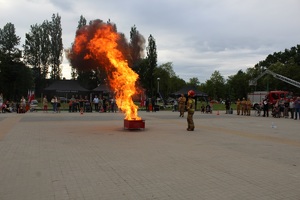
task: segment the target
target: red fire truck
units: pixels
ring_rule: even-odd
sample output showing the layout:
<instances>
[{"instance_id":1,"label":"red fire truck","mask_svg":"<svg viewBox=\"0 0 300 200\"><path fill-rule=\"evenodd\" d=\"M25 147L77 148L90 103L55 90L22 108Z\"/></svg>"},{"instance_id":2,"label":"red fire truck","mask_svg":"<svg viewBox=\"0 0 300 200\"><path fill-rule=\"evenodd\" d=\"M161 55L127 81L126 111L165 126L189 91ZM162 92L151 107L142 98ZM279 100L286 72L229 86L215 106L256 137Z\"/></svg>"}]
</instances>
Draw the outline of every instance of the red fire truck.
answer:
<instances>
[{"instance_id":1,"label":"red fire truck","mask_svg":"<svg viewBox=\"0 0 300 200\"><path fill-rule=\"evenodd\" d=\"M261 104L264 99L267 98L270 104L272 105L276 104L277 100L278 100L282 98L286 100L292 97L288 91L256 91L252 93L248 93L248 96L247 96L250 100L251 101L254 108L260 104Z\"/></svg>"},{"instance_id":2,"label":"red fire truck","mask_svg":"<svg viewBox=\"0 0 300 200\"><path fill-rule=\"evenodd\" d=\"M282 98L284 99L293 98L293 96L287 91L268 91L270 92L264 91L256 91L258 92L249 93L248 96L253 104L253 106L254 108L261 103L264 98L268 98L269 102L273 105L276 104L277 100ZM273 76L273 77L290 84L296 87L300 88L300 83L296 81L286 77L279 74L277 74L267 69L255 79L249 81L249 85L255 85L257 84L257 80L259 79L266 74L269 74Z\"/></svg>"}]
</instances>

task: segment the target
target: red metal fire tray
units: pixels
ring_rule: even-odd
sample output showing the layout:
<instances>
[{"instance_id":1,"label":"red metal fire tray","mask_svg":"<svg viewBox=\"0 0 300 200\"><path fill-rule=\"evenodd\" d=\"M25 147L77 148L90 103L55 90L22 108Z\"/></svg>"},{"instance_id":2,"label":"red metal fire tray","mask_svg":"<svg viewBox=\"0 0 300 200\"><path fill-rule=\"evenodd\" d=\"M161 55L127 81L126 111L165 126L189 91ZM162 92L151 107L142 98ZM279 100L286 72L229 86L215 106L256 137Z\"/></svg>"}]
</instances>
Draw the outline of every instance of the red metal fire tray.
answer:
<instances>
[{"instance_id":1,"label":"red metal fire tray","mask_svg":"<svg viewBox=\"0 0 300 200\"><path fill-rule=\"evenodd\" d=\"M144 131L145 127L145 120L128 120L124 119L124 129L134 130L135 129L143 129Z\"/></svg>"}]
</instances>

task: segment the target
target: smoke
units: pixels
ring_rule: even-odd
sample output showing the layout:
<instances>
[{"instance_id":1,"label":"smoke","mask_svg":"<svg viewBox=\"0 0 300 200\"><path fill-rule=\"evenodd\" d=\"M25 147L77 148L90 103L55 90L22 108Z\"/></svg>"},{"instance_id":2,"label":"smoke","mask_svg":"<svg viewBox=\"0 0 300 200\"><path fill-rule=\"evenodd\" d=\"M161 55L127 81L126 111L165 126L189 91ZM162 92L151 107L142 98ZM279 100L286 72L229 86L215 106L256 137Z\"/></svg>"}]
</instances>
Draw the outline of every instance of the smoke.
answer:
<instances>
[{"instance_id":1,"label":"smoke","mask_svg":"<svg viewBox=\"0 0 300 200\"><path fill-rule=\"evenodd\" d=\"M109 63L106 56L102 55L101 59L97 59L90 57L91 53L89 49L85 47L87 47L89 42L94 36L97 30L107 24L105 23L101 20L95 20L89 25L87 25L82 27L76 31L76 37L71 49L68 51L66 55L69 61L71 66L79 71L87 71L96 70L108 64ZM82 39L78 45L77 38L82 38Z\"/></svg>"},{"instance_id":2,"label":"smoke","mask_svg":"<svg viewBox=\"0 0 300 200\"><path fill-rule=\"evenodd\" d=\"M87 48L81 48L79 52L76 46L76 38L80 37L84 37L86 39L83 41L81 41L81 46L87 46L90 40L92 40L96 33L98 29L100 29L105 26L110 26L113 31L118 35L117 44L117 49L120 51L130 67L132 67L136 65L140 59L144 57L145 44L145 40L143 36L138 31L136 36L132 39L134 44L130 44L123 33L118 33L116 26L113 22L106 23L99 19L96 20L92 20L90 24L82 27L76 31L76 35L75 40L71 48L66 51L66 56L69 61L71 66L79 71L83 71L98 70L100 66L102 70L104 66L109 65L109 61L105 55L101 56L101 59L97 58L97 59L93 58L89 49Z\"/></svg>"},{"instance_id":3,"label":"smoke","mask_svg":"<svg viewBox=\"0 0 300 200\"><path fill-rule=\"evenodd\" d=\"M132 96L137 93L136 84L138 77L138 75L129 67L130 51L129 45L124 35L125 34L118 33L114 24L110 23L105 23L100 20L93 20L90 24L79 29L76 33L75 41L67 55L73 67L80 71L91 70L97 70L101 68L106 72L110 87L114 90L114 94L116 98L116 102L119 108L124 111L127 119L138 119L137 110L138 108L132 100Z\"/></svg>"}]
</instances>

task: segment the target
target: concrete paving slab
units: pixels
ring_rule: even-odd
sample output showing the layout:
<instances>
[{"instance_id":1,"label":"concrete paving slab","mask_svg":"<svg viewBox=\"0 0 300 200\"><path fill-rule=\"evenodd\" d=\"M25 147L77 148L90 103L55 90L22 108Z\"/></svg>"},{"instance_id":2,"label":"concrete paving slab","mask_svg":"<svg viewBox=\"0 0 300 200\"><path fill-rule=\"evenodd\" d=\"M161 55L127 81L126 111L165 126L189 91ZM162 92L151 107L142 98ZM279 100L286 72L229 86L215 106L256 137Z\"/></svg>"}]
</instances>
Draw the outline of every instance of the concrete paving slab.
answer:
<instances>
[{"instance_id":1,"label":"concrete paving slab","mask_svg":"<svg viewBox=\"0 0 300 200\"><path fill-rule=\"evenodd\" d=\"M194 132L186 131L187 123L185 118L180 118L179 113L170 111L148 112L142 111L138 113L145 121L145 130L124 130L122 113L70 113L66 112L58 113L50 113L36 112L21 114L10 113L0 115L0 200L88 200L109 199L142 200L146 199L177 200L195 199L214 200L300 200L300 120L296 120L281 118L268 118L219 113L207 114L196 112L194 118L196 128ZM277 127L272 129L272 124Z\"/></svg>"}]
</instances>

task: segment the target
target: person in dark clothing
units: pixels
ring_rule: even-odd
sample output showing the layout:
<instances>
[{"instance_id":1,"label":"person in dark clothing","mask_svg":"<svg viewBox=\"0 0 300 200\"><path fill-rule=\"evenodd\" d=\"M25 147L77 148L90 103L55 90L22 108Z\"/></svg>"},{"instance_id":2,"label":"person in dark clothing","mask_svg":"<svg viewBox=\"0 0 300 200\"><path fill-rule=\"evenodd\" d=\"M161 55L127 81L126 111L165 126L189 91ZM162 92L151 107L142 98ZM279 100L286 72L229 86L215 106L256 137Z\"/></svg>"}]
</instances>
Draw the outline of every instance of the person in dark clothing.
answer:
<instances>
[{"instance_id":1,"label":"person in dark clothing","mask_svg":"<svg viewBox=\"0 0 300 200\"><path fill-rule=\"evenodd\" d=\"M108 106L108 100L105 98L103 98L103 112L107 112Z\"/></svg>"},{"instance_id":2,"label":"person in dark clothing","mask_svg":"<svg viewBox=\"0 0 300 200\"><path fill-rule=\"evenodd\" d=\"M229 100L230 99L226 99L225 103L226 113L226 114L230 114L230 104L231 104Z\"/></svg>"},{"instance_id":3,"label":"person in dark clothing","mask_svg":"<svg viewBox=\"0 0 300 200\"><path fill-rule=\"evenodd\" d=\"M149 99L147 97L145 101L147 102L145 102L146 110L147 112L151 111L149 109Z\"/></svg>"},{"instance_id":4,"label":"person in dark clothing","mask_svg":"<svg viewBox=\"0 0 300 200\"><path fill-rule=\"evenodd\" d=\"M284 117L287 118L289 117L289 101L287 98L284 103Z\"/></svg>"},{"instance_id":5,"label":"person in dark clothing","mask_svg":"<svg viewBox=\"0 0 300 200\"><path fill-rule=\"evenodd\" d=\"M263 112L263 117L267 117L265 116L269 117L269 112L268 99L264 99L263 102L263 110L264 114Z\"/></svg>"},{"instance_id":6,"label":"person in dark clothing","mask_svg":"<svg viewBox=\"0 0 300 200\"><path fill-rule=\"evenodd\" d=\"M152 108L152 112L156 112L155 106L156 104L155 103L156 99L157 98L153 97L151 99Z\"/></svg>"}]
</instances>

